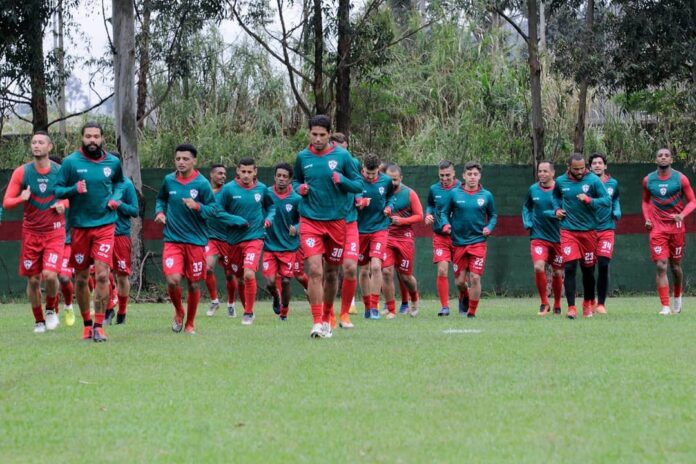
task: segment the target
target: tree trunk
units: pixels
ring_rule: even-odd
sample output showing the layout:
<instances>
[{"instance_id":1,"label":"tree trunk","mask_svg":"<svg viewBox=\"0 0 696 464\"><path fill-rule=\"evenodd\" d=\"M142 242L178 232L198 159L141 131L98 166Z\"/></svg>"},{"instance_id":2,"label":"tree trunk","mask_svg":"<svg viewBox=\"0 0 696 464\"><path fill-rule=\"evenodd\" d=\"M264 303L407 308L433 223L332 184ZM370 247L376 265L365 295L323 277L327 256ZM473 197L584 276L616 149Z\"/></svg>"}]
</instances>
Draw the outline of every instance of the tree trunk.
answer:
<instances>
[{"instance_id":1,"label":"tree trunk","mask_svg":"<svg viewBox=\"0 0 696 464\"><path fill-rule=\"evenodd\" d=\"M142 26L140 46L139 65L139 70L137 88L137 103L136 118L138 126L141 131L145 126L144 115L146 110L147 94L147 79L149 72L149 68L150 58L149 54L150 40L150 21L151 17L150 0L143 0Z\"/></svg>"},{"instance_id":2,"label":"tree trunk","mask_svg":"<svg viewBox=\"0 0 696 464\"><path fill-rule=\"evenodd\" d=\"M54 47L56 51L57 69L59 77L58 85L57 108L59 118L64 118L67 113L66 108L65 85L65 61L64 38L64 27L63 4L63 0L57 0L56 8L53 19ZM59 133L64 139L67 135L66 119L59 121Z\"/></svg>"},{"instance_id":3,"label":"tree trunk","mask_svg":"<svg viewBox=\"0 0 696 464\"><path fill-rule=\"evenodd\" d=\"M30 78L31 92L31 103L33 131L42 130L46 130L48 125L48 111L46 99L46 82L44 62L43 43L43 27L40 15L32 20L28 21L29 29L26 34L29 53L28 73Z\"/></svg>"},{"instance_id":4,"label":"tree trunk","mask_svg":"<svg viewBox=\"0 0 696 464\"><path fill-rule=\"evenodd\" d=\"M544 53L546 48L546 25L545 4L544 0L540 0L539 3L539 49L540 53Z\"/></svg>"},{"instance_id":5,"label":"tree trunk","mask_svg":"<svg viewBox=\"0 0 696 464\"><path fill-rule=\"evenodd\" d=\"M529 53L530 83L532 102L532 131L533 146L534 166L544 159L544 133L543 116L541 98L541 65L539 61L537 27L538 27L537 4L536 0L528 0L528 45Z\"/></svg>"},{"instance_id":6,"label":"tree trunk","mask_svg":"<svg viewBox=\"0 0 696 464\"><path fill-rule=\"evenodd\" d=\"M315 98L315 109L317 114L326 114L326 105L324 100L323 83L323 52L324 54L322 11L322 0L314 0L313 6L314 44L314 67L313 90Z\"/></svg>"},{"instance_id":7,"label":"tree trunk","mask_svg":"<svg viewBox=\"0 0 696 464\"><path fill-rule=\"evenodd\" d=\"M574 152L579 153L583 153L584 149L585 122L586 118L587 95L589 84L589 76L583 74L579 86L579 95L577 119L575 127L573 142L574 144ZM592 50L593 31L592 33L594 22L594 0L588 0L586 16L586 25L585 38L583 46L586 50Z\"/></svg>"},{"instance_id":8,"label":"tree trunk","mask_svg":"<svg viewBox=\"0 0 696 464\"><path fill-rule=\"evenodd\" d=\"M336 99L336 130L342 132L346 135L350 135L351 123L350 86L350 68L347 63L350 57L351 30L350 19L350 0L339 0L338 5L338 33L337 60Z\"/></svg>"}]
</instances>

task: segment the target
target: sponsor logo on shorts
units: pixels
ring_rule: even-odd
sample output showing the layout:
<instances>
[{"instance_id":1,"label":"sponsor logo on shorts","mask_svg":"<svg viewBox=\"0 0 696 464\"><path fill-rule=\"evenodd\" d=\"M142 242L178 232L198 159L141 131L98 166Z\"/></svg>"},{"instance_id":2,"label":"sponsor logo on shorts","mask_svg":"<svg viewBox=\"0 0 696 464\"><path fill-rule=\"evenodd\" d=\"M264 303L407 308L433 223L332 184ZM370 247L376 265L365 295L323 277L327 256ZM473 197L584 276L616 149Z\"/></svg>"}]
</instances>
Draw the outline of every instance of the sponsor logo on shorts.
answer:
<instances>
[{"instance_id":1,"label":"sponsor logo on shorts","mask_svg":"<svg viewBox=\"0 0 696 464\"><path fill-rule=\"evenodd\" d=\"M328 163L329 168L332 170L336 169L338 162L334 160L330 160Z\"/></svg>"},{"instance_id":2,"label":"sponsor logo on shorts","mask_svg":"<svg viewBox=\"0 0 696 464\"><path fill-rule=\"evenodd\" d=\"M316 243L314 239L313 238L309 238L305 240L306 245L311 248L313 248L314 247Z\"/></svg>"},{"instance_id":3,"label":"sponsor logo on shorts","mask_svg":"<svg viewBox=\"0 0 696 464\"><path fill-rule=\"evenodd\" d=\"M582 190L585 194L586 193L588 192L590 188L588 184L583 184L582 186Z\"/></svg>"},{"instance_id":4,"label":"sponsor logo on shorts","mask_svg":"<svg viewBox=\"0 0 696 464\"><path fill-rule=\"evenodd\" d=\"M477 199L477 203L479 207L484 206L485 202L485 200L481 198Z\"/></svg>"},{"instance_id":5,"label":"sponsor logo on shorts","mask_svg":"<svg viewBox=\"0 0 696 464\"><path fill-rule=\"evenodd\" d=\"M569 246L567 246L563 248L563 253L566 255L570 255L571 251L571 247Z\"/></svg>"},{"instance_id":6,"label":"sponsor logo on shorts","mask_svg":"<svg viewBox=\"0 0 696 464\"><path fill-rule=\"evenodd\" d=\"M23 264L26 270L30 269L33 263L31 260L24 260Z\"/></svg>"},{"instance_id":7,"label":"sponsor logo on shorts","mask_svg":"<svg viewBox=\"0 0 696 464\"><path fill-rule=\"evenodd\" d=\"M174 264L174 259L170 257L165 260L165 264L167 268L172 268Z\"/></svg>"},{"instance_id":8,"label":"sponsor logo on shorts","mask_svg":"<svg viewBox=\"0 0 696 464\"><path fill-rule=\"evenodd\" d=\"M79 253L75 255L75 260L78 264L82 264L84 261L84 254Z\"/></svg>"},{"instance_id":9,"label":"sponsor logo on shorts","mask_svg":"<svg viewBox=\"0 0 696 464\"><path fill-rule=\"evenodd\" d=\"M103 173L105 177L110 177L112 173L112 171L110 167L104 167L103 169Z\"/></svg>"},{"instance_id":10,"label":"sponsor logo on shorts","mask_svg":"<svg viewBox=\"0 0 696 464\"><path fill-rule=\"evenodd\" d=\"M539 246L535 247L535 252L537 255L541 255L543 251L543 248Z\"/></svg>"},{"instance_id":11,"label":"sponsor logo on shorts","mask_svg":"<svg viewBox=\"0 0 696 464\"><path fill-rule=\"evenodd\" d=\"M258 193L257 192L254 196L255 201L258 202L261 200L261 195Z\"/></svg>"},{"instance_id":12,"label":"sponsor logo on shorts","mask_svg":"<svg viewBox=\"0 0 696 464\"><path fill-rule=\"evenodd\" d=\"M197 189L191 189L189 193L190 193L190 197L193 199L196 199L199 193Z\"/></svg>"}]
</instances>

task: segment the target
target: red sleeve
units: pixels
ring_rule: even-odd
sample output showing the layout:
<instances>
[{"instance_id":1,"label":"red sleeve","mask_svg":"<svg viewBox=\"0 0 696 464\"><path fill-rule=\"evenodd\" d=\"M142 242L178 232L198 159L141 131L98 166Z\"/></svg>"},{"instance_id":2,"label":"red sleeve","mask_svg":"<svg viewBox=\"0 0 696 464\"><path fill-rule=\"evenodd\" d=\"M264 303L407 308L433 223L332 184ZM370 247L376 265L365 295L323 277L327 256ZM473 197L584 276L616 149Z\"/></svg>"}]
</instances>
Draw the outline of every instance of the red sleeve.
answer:
<instances>
[{"instance_id":1,"label":"red sleeve","mask_svg":"<svg viewBox=\"0 0 696 464\"><path fill-rule=\"evenodd\" d=\"M651 196L649 191L647 187L647 176L643 180L643 184L642 207L642 211L645 221L651 220L650 207L650 200Z\"/></svg>"},{"instance_id":2,"label":"red sleeve","mask_svg":"<svg viewBox=\"0 0 696 464\"><path fill-rule=\"evenodd\" d=\"M19 196L21 193L24 174L24 166L19 166L13 173L4 196L3 203L3 208L7 210L12 209L24 203L24 201Z\"/></svg>"},{"instance_id":3,"label":"red sleeve","mask_svg":"<svg viewBox=\"0 0 696 464\"><path fill-rule=\"evenodd\" d=\"M423 212L422 205L420 201L418 196L415 191L411 190L410 194L410 198L412 213L410 217L401 220L401 225L410 225L418 223L423 220Z\"/></svg>"},{"instance_id":4,"label":"red sleeve","mask_svg":"<svg viewBox=\"0 0 696 464\"><path fill-rule=\"evenodd\" d=\"M688 201L688 202L681 214L683 219L687 217L696 207L696 197L688 179L685 175L681 175L681 181L682 189Z\"/></svg>"}]
</instances>

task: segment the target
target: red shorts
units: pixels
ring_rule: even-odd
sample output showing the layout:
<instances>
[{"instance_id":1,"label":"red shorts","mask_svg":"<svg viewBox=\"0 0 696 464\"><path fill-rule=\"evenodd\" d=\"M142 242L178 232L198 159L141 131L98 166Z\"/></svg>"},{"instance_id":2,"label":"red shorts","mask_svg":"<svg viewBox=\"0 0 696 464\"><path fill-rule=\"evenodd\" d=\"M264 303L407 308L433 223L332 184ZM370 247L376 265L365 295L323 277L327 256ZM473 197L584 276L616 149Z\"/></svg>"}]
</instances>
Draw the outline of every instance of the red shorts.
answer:
<instances>
[{"instance_id":1,"label":"red shorts","mask_svg":"<svg viewBox=\"0 0 696 464\"><path fill-rule=\"evenodd\" d=\"M115 224L111 224L93 228L71 228L72 238L71 249L72 247L71 265L78 271L88 269L90 265L94 261L101 261L111 267L113 260L114 236Z\"/></svg>"},{"instance_id":2,"label":"red shorts","mask_svg":"<svg viewBox=\"0 0 696 464\"><path fill-rule=\"evenodd\" d=\"M62 262L60 272L60 276L68 278L72 278L74 275L74 269L70 266L71 248L71 244L65 244L63 249Z\"/></svg>"},{"instance_id":3,"label":"red shorts","mask_svg":"<svg viewBox=\"0 0 696 464\"><path fill-rule=\"evenodd\" d=\"M615 230L604 230L602 231L597 231L597 240L596 249L595 253L597 257L605 257L611 259L613 255L614 246L615 240Z\"/></svg>"},{"instance_id":4,"label":"red shorts","mask_svg":"<svg viewBox=\"0 0 696 464\"><path fill-rule=\"evenodd\" d=\"M205 250L206 258L212 257L217 257L217 261L219 265L226 269L228 266L227 258L222 251L226 250L226 243L222 241L215 239L209 239L208 245L206 245Z\"/></svg>"},{"instance_id":5,"label":"red shorts","mask_svg":"<svg viewBox=\"0 0 696 464\"><path fill-rule=\"evenodd\" d=\"M461 272L466 271L482 276L484 271L487 251L487 242L481 242L465 246L454 246L454 252L453 267L455 276L459 275Z\"/></svg>"},{"instance_id":6,"label":"red shorts","mask_svg":"<svg viewBox=\"0 0 696 464\"><path fill-rule=\"evenodd\" d=\"M685 232L678 232L674 233L670 232L657 232L653 230L649 235L649 239L652 261L665 260L670 259L678 263L683 257L685 245Z\"/></svg>"},{"instance_id":7,"label":"red shorts","mask_svg":"<svg viewBox=\"0 0 696 464\"><path fill-rule=\"evenodd\" d=\"M345 242L346 228L345 219L330 221L317 221L302 217L300 219L300 229L301 247L306 259L318 255L323 255L328 262L335 265L341 264L343 257L343 249Z\"/></svg>"},{"instance_id":8,"label":"red shorts","mask_svg":"<svg viewBox=\"0 0 696 464\"><path fill-rule=\"evenodd\" d=\"M25 277L34 276L39 274L43 271L47 271L59 273L62 263L62 257L65 244L65 232L59 230L54 233L44 234L36 234L23 229L19 269L19 275Z\"/></svg>"},{"instance_id":9,"label":"red shorts","mask_svg":"<svg viewBox=\"0 0 696 464\"><path fill-rule=\"evenodd\" d=\"M388 238L387 247L385 254L385 258L382 265L383 268L398 265L397 272L404 275L411 275L413 274L415 251L415 244L413 239L396 239Z\"/></svg>"},{"instance_id":10,"label":"red shorts","mask_svg":"<svg viewBox=\"0 0 696 464\"><path fill-rule=\"evenodd\" d=\"M377 258L384 261L387 246L388 234L387 230L384 230L368 234L360 234L359 236L360 248L359 246L360 252L358 260L358 265L363 266L369 264L371 258Z\"/></svg>"},{"instance_id":11,"label":"red shorts","mask_svg":"<svg viewBox=\"0 0 696 464\"><path fill-rule=\"evenodd\" d=\"M190 282L196 282L202 280L205 276L206 271L205 260L205 247L197 245L179 243L165 242L163 250L163 270L165 276L174 275L182 275Z\"/></svg>"},{"instance_id":12,"label":"red shorts","mask_svg":"<svg viewBox=\"0 0 696 464\"><path fill-rule=\"evenodd\" d=\"M541 260L557 269L563 268L563 258L561 248L561 244L538 239L532 239L530 243L530 251L533 262Z\"/></svg>"},{"instance_id":13,"label":"red shorts","mask_svg":"<svg viewBox=\"0 0 696 464\"><path fill-rule=\"evenodd\" d=\"M112 269L119 275L124 275L131 276L132 252L132 243L129 235L120 235L115 237L114 241L113 264Z\"/></svg>"},{"instance_id":14,"label":"red shorts","mask_svg":"<svg viewBox=\"0 0 696 464\"><path fill-rule=\"evenodd\" d=\"M262 269L262 273L264 277L271 277L279 274L282 277L291 278L295 275L296 259L297 253L294 251L284 251L280 252L276 251L264 251Z\"/></svg>"},{"instance_id":15,"label":"red shorts","mask_svg":"<svg viewBox=\"0 0 696 464\"><path fill-rule=\"evenodd\" d=\"M225 254L227 266L227 270L231 271L234 275L241 278L245 269L249 269L255 272L258 270L258 265L261 257L263 246L263 240L257 239L254 240L244 241L233 245L229 244L224 244L225 248Z\"/></svg>"},{"instance_id":16,"label":"red shorts","mask_svg":"<svg viewBox=\"0 0 696 464\"><path fill-rule=\"evenodd\" d=\"M442 261L450 262L452 261L453 253L453 248L451 238L449 235L434 234L432 239L433 247L433 263L444 262Z\"/></svg>"},{"instance_id":17,"label":"red shorts","mask_svg":"<svg viewBox=\"0 0 696 464\"><path fill-rule=\"evenodd\" d=\"M301 277L304 273L304 255L301 248L299 248L296 253L295 261L294 272L295 277Z\"/></svg>"},{"instance_id":18,"label":"red shorts","mask_svg":"<svg viewBox=\"0 0 696 464\"><path fill-rule=\"evenodd\" d=\"M346 224L345 238L343 255L344 259L350 259L358 262L359 256L359 247L360 241L357 221L355 221Z\"/></svg>"},{"instance_id":19,"label":"red shorts","mask_svg":"<svg viewBox=\"0 0 696 464\"><path fill-rule=\"evenodd\" d=\"M561 229L561 247L563 254L564 263L577 260L581 260L581 265L585 267L592 267L595 263L596 257L595 252L597 241L597 236L596 231L572 231Z\"/></svg>"}]
</instances>

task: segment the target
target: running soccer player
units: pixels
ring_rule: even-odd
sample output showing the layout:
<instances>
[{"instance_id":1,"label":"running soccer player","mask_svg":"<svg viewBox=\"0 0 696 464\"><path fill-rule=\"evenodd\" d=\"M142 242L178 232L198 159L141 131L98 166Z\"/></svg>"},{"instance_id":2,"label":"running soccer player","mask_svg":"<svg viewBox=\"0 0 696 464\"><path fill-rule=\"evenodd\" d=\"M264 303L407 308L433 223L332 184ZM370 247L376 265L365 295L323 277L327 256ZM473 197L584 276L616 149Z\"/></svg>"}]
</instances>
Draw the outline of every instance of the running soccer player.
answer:
<instances>
[{"instance_id":1,"label":"running soccer player","mask_svg":"<svg viewBox=\"0 0 696 464\"><path fill-rule=\"evenodd\" d=\"M597 285L597 304L593 309L594 313L607 314L605 305L608 288L609 276L609 267L614 251L616 221L621 218L621 211L619 197L619 182L607 173L607 162L606 155L599 153L594 153L589 157L590 168L594 174L598 176L603 183L611 200L610 206L599 206L596 211L597 223L597 238L596 253L598 266Z\"/></svg>"},{"instance_id":2,"label":"running soccer player","mask_svg":"<svg viewBox=\"0 0 696 464\"><path fill-rule=\"evenodd\" d=\"M569 158L567 172L556 179L553 192L553 210L560 221L560 236L564 265L564 284L568 306L567 318L574 319L578 316L575 304L576 290L576 274L578 262L580 261L583 279L583 317L590 318L593 314L593 301L595 297L595 288L594 267L596 259L595 253L597 240L597 210L611 206L611 199L599 177L587 169L583 155L575 152Z\"/></svg>"},{"instance_id":3,"label":"running soccer player","mask_svg":"<svg viewBox=\"0 0 696 464\"><path fill-rule=\"evenodd\" d=\"M14 170L3 199L3 208L9 210L23 205L22 240L20 256L19 275L28 278L27 293L35 320L34 333L41 333L56 329L59 324L58 313L59 287L58 274L60 270L65 239L65 223L64 214L69 202L56 200L55 188L60 166L49 159L49 155L53 147L48 132L38 131L32 136L31 143L32 160ZM41 283L42 278L46 286L46 311L45 318L42 306Z\"/></svg>"},{"instance_id":4,"label":"running soccer player","mask_svg":"<svg viewBox=\"0 0 696 464\"><path fill-rule=\"evenodd\" d=\"M313 318L313 324L310 334L312 338L331 338L330 315L337 284L338 266L342 263L343 248L345 244L346 226L345 219L350 211L353 198L348 193L362 193L361 178L350 153L334 142L329 141L331 130L331 119L325 115L318 115L311 118L308 124L310 143L306 149L298 153L294 169L295 178L292 188L304 197L300 205L300 234L301 246L309 272L308 294Z\"/></svg>"},{"instance_id":5,"label":"running soccer player","mask_svg":"<svg viewBox=\"0 0 696 464\"><path fill-rule=\"evenodd\" d=\"M242 301L244 312L242 319L242 325L251 325L255 318L253 310L257 291L256 273L263 248L264 230L271 226L275 212L273 201L266 185L256 180L257 174L257 168L255 162L252 158L244 158L239 161L237 168L237 178L229 182L223 187L219 197L219 204L222 210L239 219L243 226L230 229L227 234L225 248L225 255L228 268L239 279L243 279L243 287L244 297Z\"/></svg>"},{"instance_id":6,"label":"running soccer player","mask_svg":"<svg viewBox=\"0 0 696 464\"><path fill-rule=\"evenodd\" d=\"M533 184L529 187L522 211L523 226L530 233L530 251L534 269L536 285L541 301L538 315L544 316L549 312L550 308L547 291L546 264L550 265L552 269L552 287L554 300L553 309L554 314L561 314L561 299L563 283L563 258L561 250L559 222L553 211L553 191L555 184L554 178L555 172L552 162L542 161L538 163L537 172L538 182Z\"/></svg>"},{"instance_id":7,"label":"running soccer player","mask_svg":"<svg viewBox=\"0 0 696 464\"><path fill-rule=\"evenodd\" d=\"M433 262L437 267L437 290L441 305L438 316L449 316L449 284L448 275L449 265L453 257L452 238L447 234L443 233L443 224L441 220L443 207L448 203L450 193L462 184L456 178L455 167L451 161L443 160L438 164L438 174L440 181L430 187L426 208L425 224L433 226ZM464 289L464 294L460 294L459 299L465 302L468 297L468 289Z\"/></svg>"},{"instance_id":8,"label":"running soccer player","mask_svg":"<svg viewBox=\"0 0 696 464\"><path fill-rule=\"evenodd\" d=\"M374 154L367 154L364 158L364 162L362 182L363 186L362 195L355 200L358 210L359 250L359 277L361 290L365 307L364 318L375 320L380 318L379 305L379 297L382 287L382 263L387 246L388 230L394 206L393 198L394 188L391 177L379 172L380 161L378 156ZM396 318L396 314L392 307L387 314L386 319Z\"/></svg>"},{"instance_id":9,"label":"running soccer player","mask_svg":"<svg viewBox=\"0 0 696 464\"><path fill-rule=\"evenodd\" d=\"M82 128L82 148L65 159L59 172L56 188L56 197L70 199L69 219L71 226L71 263L76 271L76 297L84 322L83 339L92 339L96 342L105 342L107 338L102 326L110 297L110 279L113 256L115 224L118 218L116 210L120 196L119 187L124 180L120 160L103 150L103 129L98 123L89 122ZM96 280L95 295L95 313L93 322L90 315L89 268L94 263Z\"/></svg>"},{"instance_id":10,"label":"running soccer player","mask_svg":"<svg viewBox=\"0 0 696 464\"><path fill-rule=\"evenodd\" d=\"M207 179L195 169L197 150L192 144L181 144L175 148L175 160L176 171L165 176L156 200L155 215L155 222L164 225L163 269L168 288L168 292L175 310L175 314L172 324L172 331L176 333L183 331L188 334L195 334L195 318L200 298L199 282L205 278L205 247L208 242L208 229L205 219L217 215L218 209L213 192ZM180 284L182 277L188 281L188 288L186 318L184 329L184 310L182 304L182 292Z\"/></svg>"},{"instance_id":11,"label":"running soccer player","mask_svg":"<svg viewBox=\"0 0 696 464\"><path fill-rule=\"evenodd\" d=\"M481 279L484 271L487 251L487 239L493 233L497 220L497 215L493 195L487 190L482 187L480 182L482 169L481 163L473 161L465 163L462 184L453 190L442 212L443 233L450 234L452 238L453 252L453 267L455 274L455 283L460 291L459 306L460 315L466 314L469 319L476 316L481 293ZM466 299L462 294L468 290Z\"/></svg>"},{"instance_id":12,"label":"running soccer player","mask_svg":"<svg viewBox=\"0 0 696 464\"><path fill-rule=\"evenodd\" d=\"M395 164L390 164L385 172L392 180L394 188L394 195L393 214L389 218L391 222L388 229L388 235L387 246L383 263L383 282L382 289L385 297L388 313L395 314L395 290L393 278L395 266L397 266L397 278L402 286L406 287L406 294L410 295L412 306L406 311L413 317L417 316L419 298L416 279L413 273L415 254L415 243L413 225L423 220L423 209L418 196L415 191L402 183L403 178L401 168Z\"/></svg>"},{"instance_id":13,"label":"running soccer player","mask_svg":"<svg viewBox=\"0 0 696 464\"><path fill-rule=\"evenodd\" d=\"M643 189L642 210L646 228L649 232L649 241L652 259L656 266L656 281L658 294L662 305L660 315L679 314L682 310L682 294L684 277L681 262L683 258L686 234L684 220L696 207L696 198L688 178L682 173L671 168L673 160L671 152L668 148L662 148L657 151L656 158L657 170L647 175L643 181ZM669 283L667 275L668 260L673 275L673 308L669 304Z\"/></svg>"},{"instance_id":14,"label":"running soccer player","mask_svg":"<svg viewBox=\"0 0 696 464\"><path fill-rule=\"evenodd\" d=\"M299 204L302 198L293 191L291 183L293 174L292 166L287 163L280 163L275 166L274 185L268 188L268 194L273 200L275 211L275 216L271 227L267 228L264 243L263 271L266 287L273 298L273 310L283 320L287 319L291 294L290 282L294 275L296 257L299 246ZM281 279L281 293L279 296L276 281L279 275Z\"/></svg>"}]
</instances>

